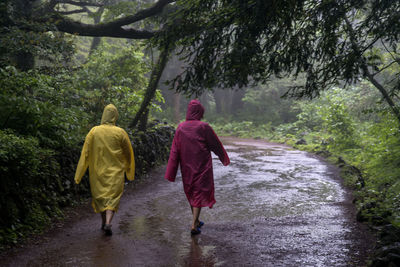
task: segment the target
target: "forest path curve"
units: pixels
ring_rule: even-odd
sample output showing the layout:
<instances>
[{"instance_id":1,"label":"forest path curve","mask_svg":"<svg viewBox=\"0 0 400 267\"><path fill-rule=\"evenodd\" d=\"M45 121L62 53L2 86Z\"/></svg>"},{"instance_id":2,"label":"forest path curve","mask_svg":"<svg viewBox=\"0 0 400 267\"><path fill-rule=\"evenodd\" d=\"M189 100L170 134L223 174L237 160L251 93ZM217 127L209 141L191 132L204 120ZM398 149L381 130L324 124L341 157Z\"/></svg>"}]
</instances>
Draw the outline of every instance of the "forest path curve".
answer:
<instances>
[{"instance_id":1,"label":"forest path curve","mask_svg":"<svg viewBox=\"0 0 400 267\"><path fill-rule=\"evenodd\" d=\"M105 237L100 230L100 217L92 212L89 204L70 212L75 219L68 219L63 227L49 231L41 239L0 258L3 266L278 266L364 266L366 258L371 251L374 241L366 226L356 222L355 211L349 191L343 187L337 168L328 164L318 157L306 152L294 150L287 146L258 140L230 138L221 138L231 159L231 164L226 168L214 157L215 194L217 202L213 209L203 208L201 218L205 223L201 235L191 237L189 232L191 216L180 178L174 184L163 179L165 166L155 169L146 179L128 187L122 198L120 209L113 221L113 237Z\"/></svg>"}]
</instances>

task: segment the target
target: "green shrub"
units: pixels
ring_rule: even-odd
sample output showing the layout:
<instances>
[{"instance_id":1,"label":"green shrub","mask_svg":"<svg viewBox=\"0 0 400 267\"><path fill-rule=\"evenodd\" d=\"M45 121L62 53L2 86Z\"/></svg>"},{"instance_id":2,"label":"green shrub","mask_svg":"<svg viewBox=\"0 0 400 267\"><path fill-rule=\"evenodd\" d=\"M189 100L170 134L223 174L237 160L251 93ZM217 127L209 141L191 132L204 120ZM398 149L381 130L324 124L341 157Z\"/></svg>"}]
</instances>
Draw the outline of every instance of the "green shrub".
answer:
<instances>
[{"instance_id":1,"label":"green shrub","mask_svg":"<svg viewBox=\"0 0 400 267\"><path fill-rule=\"evenodd\" d=\"M251 121L244 121L240 122L230 122L226 123L216 122L210 124L218 135L227 136L233 136L245 138L270 138L272 134L272 127L270 123L269 124L257 125Z\"/></svg>"},{"instance_id":2,"label":"green shrub","mask_svg":"<svg viewBox=\"0 0 400 267\"><path fill-rule=\"evenodd\" d=\"M76 89L79 101L84 109L91 117L91 123L96 124L100 119L105 105L111 103L115 105L118 109L119 117L118 124L122 127L127 127L139 108L144 97L148 82L147 74L150 69L145 56L138 45L132 45L121 47L117 45L108 44L104 43L91 55L89 59L76 74L73 85ZM162 103L164 100L158 89L155 94L154 99L149 106L150 112L161 110L157 103Z\"/></svg>"},{"instance_id":3,"label":"green shrub","mask_svg":"<svg viewBox=\"0 0 400 267\"><path fill-rule=\"evenodd\" d=\"M88 115L84 113L74 97L74 92L68 84L70 78L68 73L62 73L52 76L42 74L36 71L25 72L21 72L12 67L8 67L0 70L0 114L0 129L12 129L19 134L36 137L41 147L46 147L55 149L76 144L81 138L88 120Z\"/></svg>"},{"instance_id":4,"label":"green shrub","mask_svg":"<svg viewBox=\"0 0 400 267\"><path fill-rule=\"evenodd\" d=\"M0 130L0 174L1 178L0 183L0 224L2 229L11 229L18 233L24 226L40 229L50 216L54 215L55 207L59 204L55 201L53 193L49 189L53 188L60 166L54 159L54 152L48 149L44 149L40 147L37 139L32 137L21 137L14 134L13 132ZM1 238L7 242L15 242L14 235L10 235Z\"/></svg>"},{"instance_id":5,"label":"green shrub","mask_svg":"<svg viewBox=\"0 0 400 267\"><path fill-rule=\"evenodd\" d=\"M138 131L128 131L130 136L134 151L135 155L136 175L140 176L145 174L154 166L158 163L164 162L168 159L169 155L170 148L175 130L173 127L166 125L159 124L146 130L146 132Z\"/></svg>"}]
</instances>

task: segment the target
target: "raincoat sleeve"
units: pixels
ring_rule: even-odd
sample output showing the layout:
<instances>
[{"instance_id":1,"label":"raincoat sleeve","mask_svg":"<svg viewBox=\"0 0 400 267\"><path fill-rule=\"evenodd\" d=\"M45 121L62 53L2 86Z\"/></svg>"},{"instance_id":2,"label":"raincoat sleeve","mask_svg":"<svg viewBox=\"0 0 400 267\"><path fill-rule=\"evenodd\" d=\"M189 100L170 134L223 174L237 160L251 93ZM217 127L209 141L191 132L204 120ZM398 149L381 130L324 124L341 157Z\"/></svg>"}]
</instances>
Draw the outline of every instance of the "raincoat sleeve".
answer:
<instances>
[{"instance_id":1,"label":"raincoat sleeve","mask_svg":"<svg viewBox=\"0 0 400 267\"><path fill-rule=\"evenodd\" d=\"M170 152L169 160L168 161L166 173L165 175L165 179L170 180L168 181L174 182L175 180L180 161L179 154L179 152L178 131L177 131L174 136Z\"/></svg>"},{"instance_id":2,"label":"raincoat sleeve","mask_svg":"<svg viewBox=\"0 0 400 267\"><path fill-rule=\"evenodd\" d=\"M87 169L89 165L89 150L91 141L93 136L92 132L93 128L88 134L85 139L85 141L82 149L81 154L77 167L75 174L75 178L74 179L76 184L79 184Z\"/></svg>"},{"instance_id":3,"label":"raincoat sleeve","mask_svg":"<svg viewBox=\"0 0 400 267\"><path fill-rule=\"evenodd\" d=\"M224 166L226 166L230 164L230 160L225 149L224 148L218 137L212 128L212 127L207 124L205 124L205 138L208 146L210 150L216 154L219 158L221 162Z\"/></svg>"},{"instance_id":4,"label":"raincoat sleeve","mask_svg":"<svg viewBox=\"0 0 400 267\"><path fill-rule=\"evenodd\" d=\"M131 181L134 180L135 172L135 165L134 154L130 140L128 134L124 131L121 145L126 162L127 166L126 164L127 169L125 170L127 179Z\"/></svg>"}]
</instances>

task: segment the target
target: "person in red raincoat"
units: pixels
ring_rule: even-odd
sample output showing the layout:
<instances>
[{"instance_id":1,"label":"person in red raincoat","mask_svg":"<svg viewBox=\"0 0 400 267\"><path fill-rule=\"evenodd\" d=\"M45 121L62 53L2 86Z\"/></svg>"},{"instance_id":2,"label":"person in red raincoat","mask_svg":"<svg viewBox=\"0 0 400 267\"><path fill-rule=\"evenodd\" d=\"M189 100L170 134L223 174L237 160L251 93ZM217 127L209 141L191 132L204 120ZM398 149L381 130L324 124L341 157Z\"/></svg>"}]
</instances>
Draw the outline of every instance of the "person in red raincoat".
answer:
<instances>
[{"instance_id":1,"label":"person in red raincoat","mask_svg":"<svg viewBox=\"0 0 400 267\"><path fill-rule=\"evenodd\" d=\"M193 218L191 229L193 235L200 233L200 228L204 223L199 220L200 211L202 207L207 207L211 208L216 202L214 196L214 184L211 151L217 155L224 166L229 164L230 160L222 144L210 125L205 122L200 121L204 113L204 108L198 100L191 100L188 106L186 121L179 124L176 130L171 149L166 172L165 178L174 183L178 168L179 164L180 165L184 190L192 210Z\"/></svg>"}]
</instances>

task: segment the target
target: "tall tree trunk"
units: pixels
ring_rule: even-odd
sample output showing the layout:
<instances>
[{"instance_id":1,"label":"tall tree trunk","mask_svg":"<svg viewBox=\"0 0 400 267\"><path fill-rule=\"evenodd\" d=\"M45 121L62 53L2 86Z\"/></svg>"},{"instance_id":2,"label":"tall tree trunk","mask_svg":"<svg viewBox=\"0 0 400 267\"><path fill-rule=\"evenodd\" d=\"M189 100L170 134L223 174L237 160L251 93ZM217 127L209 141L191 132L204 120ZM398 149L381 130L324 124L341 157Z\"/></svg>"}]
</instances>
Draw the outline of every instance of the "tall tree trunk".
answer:
<instances>
[{"instance_id":1,"label":"tall tree trunk","mask_svg":"<svg viewBox=\"0 0 400 267\"><path fill-rule=\"evenodd\" d=\"M167 62L170 50L168 47L164 47L161 51L160 55L156 64L153 68L148 86L146 90L145 95L138 112L133 120L129 126L130 128L134 128L142 118L144 115L147 121L148 113L146 111L154 96L161 76Z\"/></svg>"},{"instance_id":2,"label":"tall tree trunk","mask_svg":"<svg viewBox=\"0 0 400 267\"><path fill-rule=\"evenodd\" d=\"M147 107L143 114L143 115L140 119L138 127L139 130L144 131L146 130L147 126L149 112L149 108Z\"/></svg>"},{"instance_id":3,"label":"tall tree trunk","mask_svg":"<svg viewBox=\"0 0 400 267\"><path fill-rule=\"evenodd\" d=\"M232 114L232 103L233 93L235 93L231 90L224 90L223 93L224 93L223 102L223 107L224 113L229 115Z\"/></svg>"},{"instance_id":4,"label":"tall tree trunk","mask_svg":"<svg viewBox=\"0 0 400 267\"><path fill-rule=\"evenodd\" d=\"M28 21L29 21L32 16L33 8L35 1L36 0L14 0L12 2L15 9L13 13L14 13L14 16L18 16L22 17ZM23 71L27 71L34 68L35 63L35 59L33 54L29 51L20 51L22 52L18 52L14 55L13 56L15 60L16 67L21 70Z\"/></svg>"},{"instance_id":5,"label":"tall tree trunk","mask_svg":"<svg viewBox=\"0 0 400 267\"><path fill-rule=\"evenodd\" d=\"M97 49L101 42L101 37L94 37L92 41L89 53L89 56L93 54L93 52ZM94 18L94 25L100 24L102 16L104 12L104 7L100 7L98 11L95 13Z\"/></svg>"},{"instance_id":6,"label":"tall tree trunk","mask_svg":"<svg viewBox=\"0 0 400 267\"><path fill-rule=\"evenodd\" d=\"M243 89L239 90L234 90L232 93L232 95L231 110L233 114L236 114L242 109L244 104L243 100L242 100L245 95L245 90Z\"/></svg>"},{"instance_id":7,"label":"tall tree trunk","mask_svg":"<svg viewBox=\"0 0 400 267\"><path fill-rule=\"evenodd\" d=\"M223 91L220 89L216 89L214 92L214 97L216 108L216 113L218 114L222 114L223 108Z\"/></svg>"},{"instance_id":8,"label":"tall tree trunk","mask_svg":"<svg viewBox=\"0 0 400 267\"><path fill-rule=\"evenodd\" d=\"M92 41L91 46L89 52L89 56L91 56L96 49L97 49L101 42L101 37L94 37Z\"/></svg>"},{"instance_id":9,"label":"tall tree trunk","mask_svg":"<svg viewBox=\"0 0 400 267\"><path fill-rule=\"evenodd\" d=\"M232 110L232 103L233 91L226 89L218 89L214 91L214 96L216 107L216 113L219 114L231 114Z\"/></svg>"}]
</instances>

